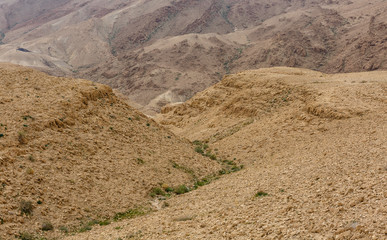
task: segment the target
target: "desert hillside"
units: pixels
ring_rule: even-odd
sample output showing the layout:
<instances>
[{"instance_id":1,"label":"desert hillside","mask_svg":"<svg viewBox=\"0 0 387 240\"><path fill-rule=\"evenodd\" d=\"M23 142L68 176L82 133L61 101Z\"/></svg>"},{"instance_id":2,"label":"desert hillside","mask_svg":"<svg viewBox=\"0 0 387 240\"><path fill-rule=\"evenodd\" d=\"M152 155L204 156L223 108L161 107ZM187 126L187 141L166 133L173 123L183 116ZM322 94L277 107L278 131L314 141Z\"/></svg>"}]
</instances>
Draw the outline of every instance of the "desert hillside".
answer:
<instances>
[{"instance_id":1,"label":"desert hillside","mask_svg":"<svg viewBox=\"0 0 387 240\"><path fill-rule=\"evenodd\" d=\"M18 236L24 239L33 239L20 234L40 235L49 222L52 226L54 231L47 231L52 235L91 229L90 223L107 223L113 218L122 218L126 215L118 213L138 213L159 207L157 200L151 197L154 188L168 188L172 191L181 185L192 187L196 180L216 172L221 168L219 163L195 152L194 147L190 142L175 135L128 105L120 98L114 95L110 87L85 80L53 77L28 68L7 64L0 64L0 71L0 175L0 239L11 239Z\"/></svg>"},{"instance_id":2,"label":"desert hillside","mask_svg":"<svg viewBox=\"0 0 387 240\"><path fill-rule=\"evenodd\" d=\"M196 93L203 90L221 80L224 75L250 69L277 66L299 67L317 70L327 73L368 71L387 69L386 57L387 2L383 0L368 1L364 0L326 0L322 1L308 0L251 0L239 1L227 0L221 1L215 0L201 1L191 0L165 1L153 0L109 1L95 0L91 1L83 0L50 1L46 0L25 1L19 0L6 0L0 7L0 61L31 66L55 75L80 77L107 84L123 93L133 101L140 105L143 112L153 115L165 104L186 101Z\"/></svg>"},{"instance_id":3,"label":"desert hillside","mask_svg":"<svg viewBox=\"0 0 387 240\"><path fill-rule=\"evenodd\" d=\"M208 142L210 149L246 165L243 170L223 177L195 191L167 200L168 207L141 217L96 228L89 232L69 237L64 239L215 239L386 239L387 209L387 72L383 71L331 75L305 69L285 68L271 68L243 72L227 76L219 83L197 94L190 100L182 104L164 107L158 120L178 135L194 140Z\"/></svg>"}]
</instances>

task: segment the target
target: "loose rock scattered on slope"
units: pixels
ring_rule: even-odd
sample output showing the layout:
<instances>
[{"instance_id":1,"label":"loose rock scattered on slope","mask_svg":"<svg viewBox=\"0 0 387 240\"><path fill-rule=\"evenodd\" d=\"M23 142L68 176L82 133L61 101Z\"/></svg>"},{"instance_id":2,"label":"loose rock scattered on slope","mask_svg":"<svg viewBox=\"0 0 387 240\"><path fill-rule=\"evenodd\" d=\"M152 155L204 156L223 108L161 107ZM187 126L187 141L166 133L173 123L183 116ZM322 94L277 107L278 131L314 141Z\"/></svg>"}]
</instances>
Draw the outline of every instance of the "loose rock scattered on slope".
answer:
<instances>
[{"instance_id":1,"label":"loose rock scattered on slope","mask_svg":"<svg viewBox=\"0 0 387 240\"><path fill-rule=\"evenodd\" d=\"M387 211L387 131L387 72L377 72L328 75L303 69L275 68L244 72L225 77L221 82L198 94L184 104L165 107L159 121L169 127L178 135L208 142L210 148L231 159L235 158L246 166L244 170L223 177L193 192L168 200L169 207L137 219L120 222L66 239L198 239L382 239L386 239Z\"/></svg>"},{"instance_id":2,"label":"loose rock scattered on slope","mask_svg":"<svg viewBox=\"0 0 387 240\"><path fill-rule=\"evenodd\" d=\"M0 237L10 238L24 232L33 234L40 231L44 223L50 223L58 233L60 229L79 229L81 223L111 218L117 213L140 207L148 208L151 189L163 185L174 187L184 184L192 185L195 177L199 178L217 172L220 168L218 163L195 152L194 147L190 142L177 136L136 110L114 95L110 87L85 80L52 77L32 69L8 64L0 64L0 71L0 167Z\"/></svg>"}]
</instances>

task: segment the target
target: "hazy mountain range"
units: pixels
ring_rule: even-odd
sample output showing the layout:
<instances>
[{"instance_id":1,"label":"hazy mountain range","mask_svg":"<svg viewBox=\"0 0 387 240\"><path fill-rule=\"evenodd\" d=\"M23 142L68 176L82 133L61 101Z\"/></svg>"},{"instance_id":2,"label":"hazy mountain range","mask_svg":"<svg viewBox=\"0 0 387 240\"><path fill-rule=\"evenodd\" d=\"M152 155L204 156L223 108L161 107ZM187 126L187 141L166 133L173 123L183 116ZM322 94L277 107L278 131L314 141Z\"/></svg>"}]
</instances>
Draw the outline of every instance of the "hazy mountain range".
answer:
<instances>
[{"instance_id":1,"label":"hazy mountain range","mask_svg":"<svg viewBox=\"0 0 387 240\"><path fill-rule=\"evenodd\" d=\"M16 63L37 68L55 75L76 76L108 84L126 95L146 113L153 114L167 103L185 101L196 93L219 81L223 75L247 69L275 66L301 67L330 73L339 72L368 71L387 68L386 58L387 38L387 2L382 0L371 1L357 0L350 1L285 0L245 0L241 1L223 0L135 0L131 1L117 0L111 1L93 0L29 0L3 0L0 6L0 61Z\"/></svg>"}]
</instances>

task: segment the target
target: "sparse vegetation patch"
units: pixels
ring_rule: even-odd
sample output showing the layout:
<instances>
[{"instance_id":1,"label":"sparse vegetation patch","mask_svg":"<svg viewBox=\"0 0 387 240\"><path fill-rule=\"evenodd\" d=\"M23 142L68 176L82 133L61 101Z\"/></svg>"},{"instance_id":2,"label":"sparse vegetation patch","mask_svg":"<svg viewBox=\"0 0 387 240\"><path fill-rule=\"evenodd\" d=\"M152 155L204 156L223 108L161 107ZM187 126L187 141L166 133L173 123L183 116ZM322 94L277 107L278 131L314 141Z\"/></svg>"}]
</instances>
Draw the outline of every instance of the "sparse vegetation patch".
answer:
<instances>
[{"instance_id":1,"label":"sparse vegetation patch","mask_svg":"<svg viewBox=\"0 0 387 240\"><path fill-rule=\"evenodd\" d=\"M136 162L141 165L145 163L143 159L139 158L136 158Z\"/></svg>"},{"instance_id":2,"label":"sparse vegetation patch","mask_svg":"<svg viewBox=\"0 0 387 240\"><path fill-rule=\"evenodd\" d=\"M96 220L94 219L80 225L82 226L78 229L78 232L83 232L90 231L94 225L98 225L103 226L108 225L112 222L108 219L100 220ZM63 230L68 232L67 228L66 227L62 227Z\"/></svg>"},{"instance_id":3,"label":"sparse vegetation patch","mask_svg":"<svg viewBox=\"0 0 387 240\"><path fill-rule=\"evenodd\" d=\"M217 158L215 154L213 154L207 143L202 142L198 140L196 140L192 142L195 146L195 151L198 153L202 154L204 156L208 157L213 160L216 160Z\"/></svg>"},{"instance_id":4,"label":"sparse vegetation patch","mask_svg":"<svg viewBox=\"0 0 387 240\"><path fill-rule=\"evenodd\" d=\"M174 193L176 193L178 195L186 193L190 191L190 189L185 185L180 185L174 189Z\"/></svg>"},{"instance_id":5,"label":"sparse vegetation patch","mask_svg":"<svg viewBox=\"0 0 387 240\"><path fill-rule=\"evenodd\" d=\"M29 115L24 115L26 116L22 116L22 119L27 120L32 119L30 120L34 120L34 118L33 117Z\"/></svg>"},{"instance_id":6,"label":"sparse vegetation patch","mask_svg":"<svg viewBox=\"0 0 387 240\"><path fill-rule=\"evenodd\" d=\"M241 170L244 166L243 165L239 165L239 167L234 161L230 160L222 160L217 157L215 153L212 153L212 151L209 147L207 143L197 140L193 141L193 143L195 146L195 151L200 154L206 157L208 157L212 160L216 160L225 167L223 169L219 171L219 175L222 175L227 173L234 172Z\"/></svg>"},{"instance_id":7,"label":"sparse vegetation patch","mask_svg":"<svg viewBox=\"0 0 387 240\"><path fill-rule=\"evenodd\" d=\"M152 188L151 191L150 195L151 197L160 196L165 196L166 194L163 189L162 189L158 187L154 188Z\"/></svg>"},{"instance_id":8,"label":"sparse vegetation patch","mask_svg":"<svg viewBox=\"0 0 387 240\"><path fill-rule=\"evenodd\" d=\"M268 195L268 193L262 191L258 191L255 195L255 197L263 197Z\"/></svg>"},{"instance_id":9,"label":"sparse vegetation patch","mask_svg":"<svg viewBox=\"0 0 387 240\"><path fill-rule=\"evenodd\" d=\"M172 165L172 167L183 171L184 172L191 175L193 179L194 179L198 178L196 177L194 171L191 169L187 167L183 166L180 165L173 161L171 161Z\"/></svg>"},{"instance_id":10,"label":"sparse vegetation patch","mask_svg":"<svg viewBox=\"0 0 387 240\"><path fill-rule=\"evenodd\" d=\"M147 211L142 208L133 208L135 209L130 209L125 212L116 213L114 217L113 218L114 221L118 221L124 219L128 219L144 215L149 211Z\"/></svg>"}]
</instances>

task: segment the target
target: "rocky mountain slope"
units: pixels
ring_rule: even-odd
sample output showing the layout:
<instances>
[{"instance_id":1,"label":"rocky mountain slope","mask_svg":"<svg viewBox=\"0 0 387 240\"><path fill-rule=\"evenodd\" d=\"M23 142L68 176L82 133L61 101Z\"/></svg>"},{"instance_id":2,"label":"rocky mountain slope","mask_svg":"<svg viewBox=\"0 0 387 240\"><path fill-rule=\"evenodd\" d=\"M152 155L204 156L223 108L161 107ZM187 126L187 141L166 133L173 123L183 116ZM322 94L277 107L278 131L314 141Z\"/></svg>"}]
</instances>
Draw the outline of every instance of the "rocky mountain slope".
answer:
<instances>
[{"instance_id":1,"label":"rocky mountain slope","mask_svg":"<svg viewBox=\"0 0 387 240\"><path fill-rule=\"evenodd\" d=\"M182 184L191 187L196 180L216 172L221 168L219 163L195 152L194 147L190 142L175 135L128 105L120 98L114 95L110 87L84 80L52 77L32 69L8 64L0 64L0 71L0 169L0 239L10 239L17 236L24 239L33 239L21 234L39 234L49 222L54 228L54 236L63 230L72 232L90 229L90 223L99 224L105 223L114 218L124 218L128 213L141 213L144 209L153 208L150 202L153 188L169 187L171 191Z\"/></svg>"},{"instance_id":2,"label":"rocky mountain slope","mask_svg":"<svg viewBox=\"0 0 387 240\"><path fill-rule=\"evenodd\" d=\"M286 68L272 68L244 72L225 77L221 82L199 93L185 103L163 108L159 121L169 127L178 135L207 142L213 151L246 164L243 170L223 177L197 190L167 200L168 207L141 217L93 229L92 231L65 238L67 239L231 239L385 239L387 220L387 144L387 115L387 72L383 71L331 75L304 69Z\"/></svg>"},{"instance_id":3,"label":"rocky mountain slope","mask_svg":"<svg viewBox=\"0 0 387 240\"><path fill-rule=\"evenodd\" d=\"M79 0L55 1L28 1L8 0L0 6L0 29L1 33L0 60L36 67L50 73L60 75L73 75L108 84L112 87L118 89L133 101L141 105L144 112L154 115L164 105L171 102L183 102L198 92L219 81L223 75L249 69L276 66L302 67L322 71L326 73L364 71L386 69L386 24L387 2L382 0L373 1L357 0L348 1L282 0L209 1L187 0L172 1L138 0L93 1Z\"/></svg>"}]
</instances>

